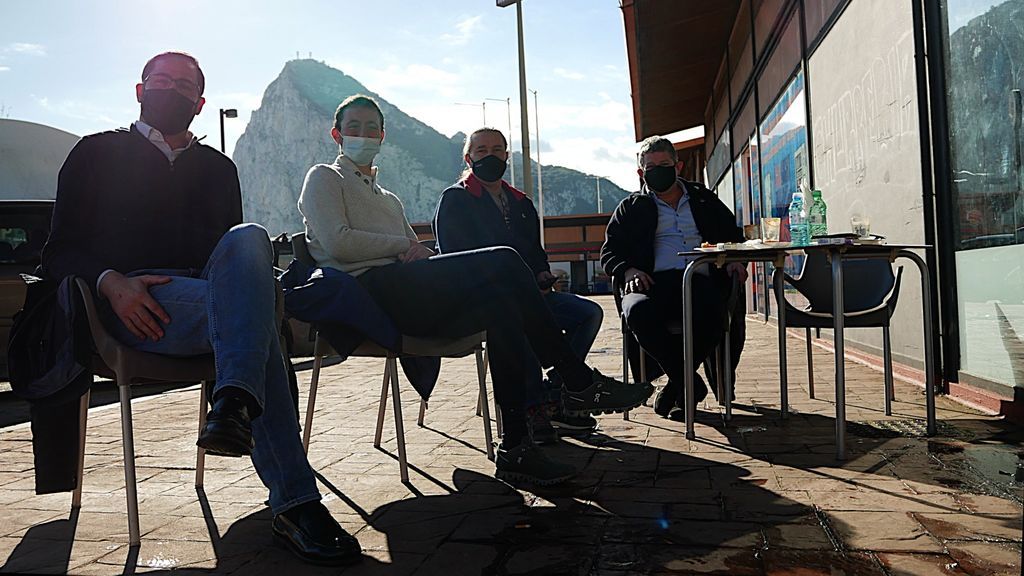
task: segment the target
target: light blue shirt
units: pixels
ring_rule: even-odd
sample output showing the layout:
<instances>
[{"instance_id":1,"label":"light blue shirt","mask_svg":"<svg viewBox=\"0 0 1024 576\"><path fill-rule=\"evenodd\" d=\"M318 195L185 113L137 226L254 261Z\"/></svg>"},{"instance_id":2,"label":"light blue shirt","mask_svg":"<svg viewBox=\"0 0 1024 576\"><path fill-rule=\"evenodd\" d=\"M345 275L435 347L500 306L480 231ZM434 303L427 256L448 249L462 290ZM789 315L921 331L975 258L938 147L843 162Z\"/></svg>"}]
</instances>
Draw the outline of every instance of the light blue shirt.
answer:
<instances>
[{"instance_id":1,"label":"light blue shirt","mask_svg":"<svg viewBox=\"0 0 1024 576\"><path fill-rule=\"evenodd\" d=\"M675 209L652 193L657 209L658 217L654 243L654 272L676 269L685 269L690 259L678 255L678 252L691 251L700 246L702 241L688 203L688 195L683 195Z\"/></svg>"}]
</instances>

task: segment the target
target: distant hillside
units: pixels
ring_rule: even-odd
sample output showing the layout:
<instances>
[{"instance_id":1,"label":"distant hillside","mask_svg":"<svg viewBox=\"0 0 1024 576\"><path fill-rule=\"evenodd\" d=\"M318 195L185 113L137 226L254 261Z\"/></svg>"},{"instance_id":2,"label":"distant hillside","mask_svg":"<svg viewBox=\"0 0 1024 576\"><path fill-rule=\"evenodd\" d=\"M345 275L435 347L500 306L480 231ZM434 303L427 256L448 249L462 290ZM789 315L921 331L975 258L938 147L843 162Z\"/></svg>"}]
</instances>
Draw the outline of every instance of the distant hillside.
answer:
<instances>
[{"instance_id":1,"label":"distant hillside","mask_svg":"<svg viewBox=\"0 0 1024 576\"><path fill-rule=\"evenodd\" d=\"M424 123L406 114L350 76L315 60L294 60L287 63L279 76L266 88L260 108L254 111L245 131L236 145L234 155L242 186L245 219L263 224L273 234L302 230L302 221L295 207L305 173L312 164L332 162L337 157L338 147L329 134L334 111L339 103L352 94L362 93L374 96L384 111L387 136L375 163L380 167L380 185L400 196L411 221L422 222L431 220L439 193L457 179L463 168L461 153L464 135L460 133L448 138ZM594 212L596 208L595 181L579 171L556 166L544 166L545 212L549 215ZM610 211L627 192L602 178L601 187L603 208ZM521 175L521 156L516 154L517 176Z\"/></svg>"}]
</instances>

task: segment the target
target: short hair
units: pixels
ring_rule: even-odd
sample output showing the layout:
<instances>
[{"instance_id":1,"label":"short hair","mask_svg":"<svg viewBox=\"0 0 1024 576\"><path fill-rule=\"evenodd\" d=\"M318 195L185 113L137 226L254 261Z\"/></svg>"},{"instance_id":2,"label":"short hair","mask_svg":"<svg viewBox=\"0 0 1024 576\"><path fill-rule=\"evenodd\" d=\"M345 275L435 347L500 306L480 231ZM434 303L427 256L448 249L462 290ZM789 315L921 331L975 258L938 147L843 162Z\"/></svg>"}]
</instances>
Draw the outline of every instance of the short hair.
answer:
<instances>
[{"instance_id":1,"label":"short hair","mask_svg":"<svg viewBox=\"0 0 1024 576\"><path fill-rule=\"evenodd\" d=\"M205 88L205 76L196 58L190 54L180 51L166 51L154 56L147 61L142 71L141 80L145 82L156 63L160 58L174 57L181 58L190 61L196 69L197 73L197 85L199 89L199 94L202 95Z\"/></svg>"},{"instance_id":2,"label":"short hair","mask_svg":"<svg viewBox=\"0 0 1024 576\"><path fill-rule=\"evenodd\" d=\"M350 108L357 107L369 108L375 110L380 118L380 129L384 130L384 115L378 103L372 97L362 94L357 94L348 97L340 104L336 110L334 118L334 127L340 131L341 129L341 122L345 111Z\"/></svg>"},{"instance_id":3,"label":"short hair","mask_svg":"<svg viewBox=\"0 0 1024 576\"><path fill-rule=\"evenodd\" d=\"M501 137L507 151L508 148L508 142L504 134L498 129L491 127L482 127L473 131L473 132L466 136L463 148L463 157L469 154L473 138L479 134L488 133L496 133Z\"/></svg>"},{"instance_id":4,"label":"short hair","mask_svg":"<svg viewBox=\"0 0 1024 576\"><path fill-rule=\"evenodd\" d=\"M637 156L638 164L643 166L644 156L650 153L659 152L667 152L671 157L674 162L678 162L678 157L674 146L671 141L659 135L655 135L647 138L641 142L640 149Z\"/></svg>"}]
</instances>

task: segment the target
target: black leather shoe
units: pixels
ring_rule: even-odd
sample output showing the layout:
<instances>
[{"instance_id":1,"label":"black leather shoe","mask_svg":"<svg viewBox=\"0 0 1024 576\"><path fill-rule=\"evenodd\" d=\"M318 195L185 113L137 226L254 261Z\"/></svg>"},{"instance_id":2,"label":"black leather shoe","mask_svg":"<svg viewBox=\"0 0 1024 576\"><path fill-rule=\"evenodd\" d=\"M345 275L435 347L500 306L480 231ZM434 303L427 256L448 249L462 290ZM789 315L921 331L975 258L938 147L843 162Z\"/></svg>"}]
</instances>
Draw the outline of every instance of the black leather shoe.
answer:
<instances>
[{"instance_id":1,"label":"black leather shoe","mask_svg":"<svg viewBox=\"0 0 1024 576\"><path fill-rule=\"evenodd\" d=\"M678 402L682 395L682 387L670 379L669 382L657 393L654 403L654 411L659 415L663 417L667 417L673 408Z\"/></svg>"},{"instance_id":2,"label":"black leather shoe","mask_svg":"<svg viewBox=\"0 0 1024 576\"><path fill-rule=\"evenodd\" d=\"M251 455L254 445L251 428L251 422L248 408L244 400L234 395L224 395L215 401L213 407L207 416L206 423L197 441L197 446L204 448L209 454L233 457L238 457Z\"/></svg>"},{"instance_id":3,"label":"black leather shoe","mask_svg":"<svg viewBox=\"0 0 1024 576\"><path fill-rule=\"evenodd\" d=\"M685 391L681 389L674 405L666 417L671 420L684 422L686 418L685 413ZM708 388L699 374L694 374L694 404L696 405L705 399L708 393Z\"/></svg>"},{"instance_id":4,"label":"black leather shoe","mask_svg":"<svg viewBox=\"0 0 1024 576\"><path fill-rule=\"evenodd\" d=\"M275 516L272 525L275 541L282 544L298 557L309 563L327 566L338 566L356 563L362 559L361 549L357 540L343 529L334 519L320 501L315 501L302 504Z\"/></svg>"}]
</instances>

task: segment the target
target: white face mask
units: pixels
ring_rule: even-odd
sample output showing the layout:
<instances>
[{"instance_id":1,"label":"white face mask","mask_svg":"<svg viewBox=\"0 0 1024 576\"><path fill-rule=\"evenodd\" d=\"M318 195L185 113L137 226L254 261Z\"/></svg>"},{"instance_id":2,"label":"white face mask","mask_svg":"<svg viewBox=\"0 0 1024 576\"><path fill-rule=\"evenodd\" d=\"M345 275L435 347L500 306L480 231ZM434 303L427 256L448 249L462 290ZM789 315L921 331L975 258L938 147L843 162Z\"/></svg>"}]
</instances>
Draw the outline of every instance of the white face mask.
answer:
<instances>
[{"instance_id":1,"label":"white face mask","mask_svg":"<svg viewBox=\"0 0 1024 576\"><path fill-rule=\"evenodd\" d=\"M342 136L341 153L358 166L369 166L380 150L381 142L379 139L362 137L348 136Z\"/></svg>"}]
</instances>

